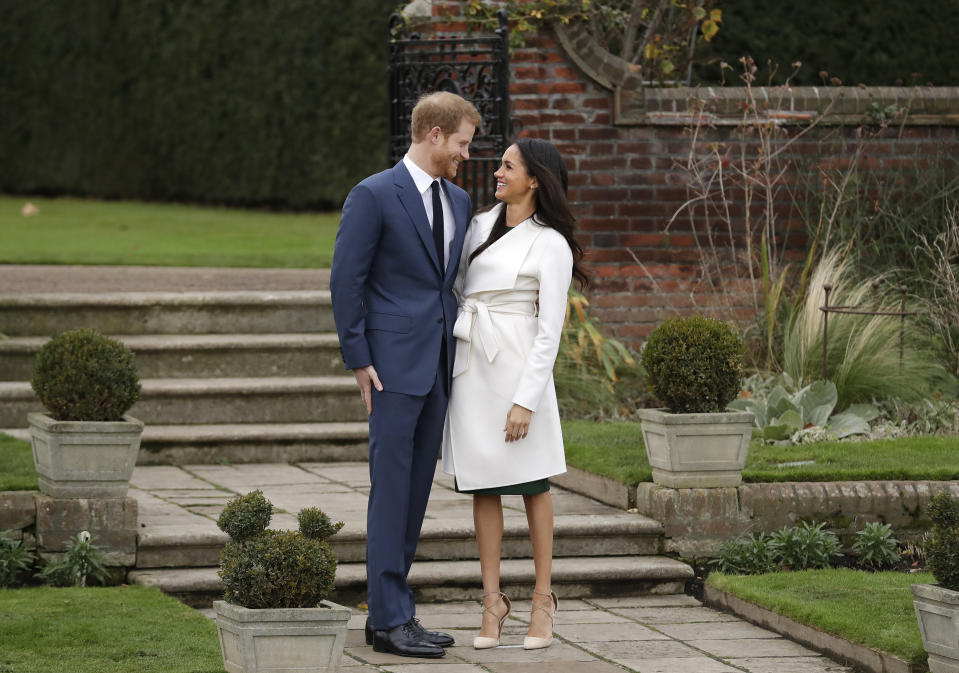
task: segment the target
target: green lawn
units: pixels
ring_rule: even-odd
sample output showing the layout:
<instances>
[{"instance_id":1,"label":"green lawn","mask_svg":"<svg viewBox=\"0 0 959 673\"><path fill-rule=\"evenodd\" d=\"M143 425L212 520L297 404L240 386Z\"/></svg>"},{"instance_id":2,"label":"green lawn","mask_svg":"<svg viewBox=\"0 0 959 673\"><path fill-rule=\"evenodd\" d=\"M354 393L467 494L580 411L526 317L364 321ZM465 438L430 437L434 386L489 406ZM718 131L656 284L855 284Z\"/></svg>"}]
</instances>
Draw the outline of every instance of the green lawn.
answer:
<instances>
[{"instance_id":1,"label":"green lawn","mask_svg":"<svg viewBox=\"0 0 959 673\"><path fill-rule=\"evenodd\" d=\"M764 445L755 441L751 443L743 479L748 482L875 480L944 480L959 479L959 437L926 437L856 442L829 442L785 447ZM563 425L567 460L570 465L629 484L651 480L651 472L644 449L639 423L613 422L565 421ZM799 465L792 464L807 461L814 463Z\"/></svg>"},{"instance_id":2,"label":"green lawn","mask_svg":"<svg viewBox=\"0 0 959 673\"><path fill-rule=\"evenodd\" d=\"M29 490L37 490L38 484L30 445L26 442L20 441L6 435L0 434L0 491Z\"/></svg>"},{"instance_id":3,"label":"green lawn","mask_svg":"<svg viewBox=\"0 0 959 673\"><path fill-rule=\"evenodd\" d=\"M339 213L301 214L164 204L0 196L0 263L43 264L69 264L311 268L326 268L331 264L333 245L339 218ZM39 214L27 217L21 215L21 209L28 200L39 209Z\"/></svg>"},{"instance_id":4,"label":"green lawn","mask_svg":"<svg viewBox=\"0 0 959 673\"><path fill-rule=\"evenodd\" d=\"M919 665L925 665L926 657L913 607L909 584L934 582L930 573L911 574L896 572L869 573L846 568L775 573L753 576L726 575L713 571L705 583L804 624L817 627L856 643L887 652Z\"/></svg>"},{"instance_id":5,"label":"green lawn","mask_svg":"<svg viewBox=\"0 0 959 673\"><path fill-rule=\"evenodd\" d=\"M214 624L194 610L151 587L124 586L120 587L75 589L48 587L0 590L0 671L44 673L224 673Z\"/></svg>"}]
</instances>

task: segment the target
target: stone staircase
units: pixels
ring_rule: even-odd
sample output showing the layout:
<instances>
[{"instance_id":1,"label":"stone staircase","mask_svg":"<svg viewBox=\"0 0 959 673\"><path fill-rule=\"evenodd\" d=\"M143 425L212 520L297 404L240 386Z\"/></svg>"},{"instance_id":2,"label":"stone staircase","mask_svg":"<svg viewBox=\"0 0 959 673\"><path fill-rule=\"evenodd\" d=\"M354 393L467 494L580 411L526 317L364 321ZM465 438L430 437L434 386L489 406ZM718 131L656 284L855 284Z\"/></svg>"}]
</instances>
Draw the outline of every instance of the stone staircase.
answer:
<instances>
[{"instance_id":1,"label":"stone staircase","mask_svg":"<svg viewBox=\"0 0 959 673\"><path fill-rule=\"evenodd\" d=\"M325 290L223 291L79 292L0 293L0 367L0 432L26 438L26 413L41 408L28 384L34 356L50 335L70 328L93 327L126 343L135 352L143 394L130 413L146 423L131 495L139 499L140 523L136 568L129 573L130 582L154 585L199 607L223 594L216 568L225 537L214 525L220 508L233 495L261 487L283 513L273 520L276 527L296 528L291 513L312 503L348 524L333 541L339 559L336 599L354 603L365 599L365 507L368 484L366 415L351 375L342 368L333 324L329 293ZM554 578L558 593L567 598L680 592L693 574L689 566L663 556L663 524L555 487L556 516ZM451 479L438 472L410 581L420 600L476 599L481 593L469 497L454 493ZM507 508L502 585L517 596L527 595L533 584L533 567L521 499L510 496ZM328 492L310 490L328 481Z\"/></svg>"},{"instance_id":2,"label":"stone staircase","mask_svg":"<svg viewBox=\"0 0 959 673\"><path fill-rule=\"evenodd\" d=\"M146 423L139 460L140 464L168 464L310 460L356 460L365 458L367 438L366 415L352 378L341 366L328 291L218 292L55 293L0 295L0 332L9 337L0 341L0 430L22 437L28 412L42 409L28 384L34 356L50 335L69 329L91 326L126 343L135 353L142 384L141 400L129 412Z\"/></svg>"}]
</instances>

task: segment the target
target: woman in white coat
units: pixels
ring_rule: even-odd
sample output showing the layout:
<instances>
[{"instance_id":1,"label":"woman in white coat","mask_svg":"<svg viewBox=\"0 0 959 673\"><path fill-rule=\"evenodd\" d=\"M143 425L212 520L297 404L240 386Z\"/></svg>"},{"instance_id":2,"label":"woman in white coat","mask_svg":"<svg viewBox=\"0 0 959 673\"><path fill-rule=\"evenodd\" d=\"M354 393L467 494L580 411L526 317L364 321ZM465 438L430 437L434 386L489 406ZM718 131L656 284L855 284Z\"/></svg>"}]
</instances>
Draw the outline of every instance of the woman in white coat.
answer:
<instances>
[{"instance_id":1,"label":"woman in white coat","mask_svg":"<svg viewBox=\"0 0 959 673\"><path fill-rule=\"evenodd\" d=\"M559 414L552 374L566 312L568 288L574 275L583 287L588 279L578 264L584 254L573 236L574 219L567 203L568 174L558 149L544 140L522 139L507 149L495 174L497 181L495 196L500 203L474 218L463 253L458 284L460 311L455 325L456 353L443 450L443 471L455 475L457 491L474 493L473 509L484 593L481 631L474 641L476 649L497 647L511 601L500 591L499 574L503 521L501 495L523 494L531 536L536 577L529 630L523 646L529 650L550 645L557 601L550 582L553 538L553 509L549 491L549 477L566 471Z\"/></svg>"}]
</instances>

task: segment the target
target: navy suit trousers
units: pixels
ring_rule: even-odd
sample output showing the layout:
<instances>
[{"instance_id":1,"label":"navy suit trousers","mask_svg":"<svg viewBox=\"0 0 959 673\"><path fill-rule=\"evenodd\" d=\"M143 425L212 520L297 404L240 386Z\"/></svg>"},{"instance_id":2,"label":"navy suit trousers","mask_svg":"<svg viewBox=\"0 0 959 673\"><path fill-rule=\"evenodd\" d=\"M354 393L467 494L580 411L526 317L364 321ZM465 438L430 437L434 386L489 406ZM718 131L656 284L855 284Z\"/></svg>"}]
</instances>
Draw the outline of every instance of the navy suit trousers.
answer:
<instances>
[{"instance_id":1,"label":"navy suit trousers","mask_svg":"<svg viewBox=\"0 0 959 673\"><path fill-rule=\"evenodd\" d=\"M415 603L407 579L416 549L437 464L448 401L444 362L429 393L421 396L372 390L372 413L370 417L370 488L367 523L367 579L370 616L376 630L388 630L405 623L415 615Z\"/></svg>"}]
</instances>

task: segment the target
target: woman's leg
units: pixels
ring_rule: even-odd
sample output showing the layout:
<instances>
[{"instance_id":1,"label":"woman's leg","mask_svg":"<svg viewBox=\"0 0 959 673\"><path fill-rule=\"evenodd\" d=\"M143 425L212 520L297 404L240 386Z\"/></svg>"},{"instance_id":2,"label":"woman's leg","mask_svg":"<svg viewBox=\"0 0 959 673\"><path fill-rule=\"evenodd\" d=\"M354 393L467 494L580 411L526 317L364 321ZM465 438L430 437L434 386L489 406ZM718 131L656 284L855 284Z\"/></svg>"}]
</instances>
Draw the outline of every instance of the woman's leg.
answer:
<instances>
[{"instance_id":1,"label":"woman's leg","mask_svg":"<svg viewBox=\"0 0 959 673\"><path fill-rule=\"evenodd\" d=\"M500 597L500 558L504 523L501 497L497 495L474 495L473 504L474 523L479 554L484 597L483 602L485 608L480 632L480 636L494 638L499 637L499 621L507 612L507 605Z\"/></svg>"},{"instance_id":2,"label":"woman's leg","mask_svg":"<svg viewBox=\"0 0 959 673\"><path fill-rule=\"evenodd\" d=\"M546 492L534 495L525 495L524 500L532 544L536 579L532 604L533 609L528 635L540 638L549 638L552 632L552 624L548 615L553 612L553 603L549 595L551 591L551 569L553 546L553 508L550 492ZM546 611L536 609L542 606Z\"/></svg>"}]
</instances>

